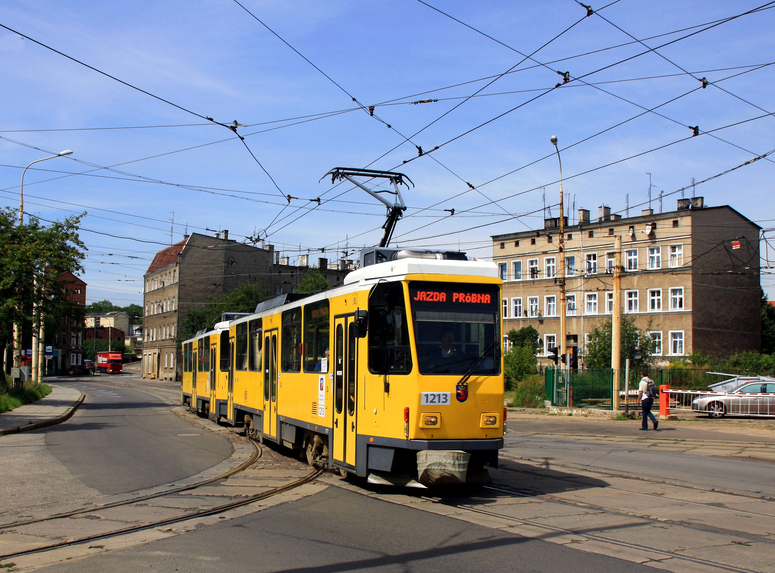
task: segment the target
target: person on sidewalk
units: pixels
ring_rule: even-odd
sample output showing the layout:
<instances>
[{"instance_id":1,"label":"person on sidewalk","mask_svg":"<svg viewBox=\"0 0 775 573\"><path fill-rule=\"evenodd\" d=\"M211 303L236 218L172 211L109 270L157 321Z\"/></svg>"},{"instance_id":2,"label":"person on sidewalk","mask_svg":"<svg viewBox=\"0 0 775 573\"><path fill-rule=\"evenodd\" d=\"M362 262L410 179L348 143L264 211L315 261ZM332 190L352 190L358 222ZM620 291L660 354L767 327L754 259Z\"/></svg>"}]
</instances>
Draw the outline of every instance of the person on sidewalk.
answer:
<instances>
[{"instance_id":1,"label":"person on sidewalk","mask_svg":"<svg viewBox=\"0 0 775 573\"><path fill-rule=\"evenodd\" d=\"M659 424L655 417L651 412L654 400L657 394L656 386L653 380L648 377L648 372L644 370L639 385L639 400L641 400L642 416L642 424L640 429L644 431L648 430L648 419L650 418L653 423L654 430L657 430Z\"/></svg>"}]
</instances>

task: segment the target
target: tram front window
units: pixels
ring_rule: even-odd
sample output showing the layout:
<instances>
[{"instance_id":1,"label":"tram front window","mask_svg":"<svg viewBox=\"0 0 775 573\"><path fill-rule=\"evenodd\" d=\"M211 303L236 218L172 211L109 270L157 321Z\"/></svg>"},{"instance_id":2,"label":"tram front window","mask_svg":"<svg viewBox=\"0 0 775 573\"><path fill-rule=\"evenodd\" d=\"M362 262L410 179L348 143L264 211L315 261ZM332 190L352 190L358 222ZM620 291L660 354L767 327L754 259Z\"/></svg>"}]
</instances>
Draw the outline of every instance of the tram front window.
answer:
<instances>
[{"instance_id":1,"label":"tram front window","mask_svg":"<svg viewBox=\"0 0 775 573\"><path fill-rule=\"evenodd\" d=\"M458 285L424 282L412 282L409 286L409 295L413 318L419 370L421 374L484 375L498 374L500 370L499 322L500 318L499 299L499 288L495 285Z\"/></svg>"}]
</instances>

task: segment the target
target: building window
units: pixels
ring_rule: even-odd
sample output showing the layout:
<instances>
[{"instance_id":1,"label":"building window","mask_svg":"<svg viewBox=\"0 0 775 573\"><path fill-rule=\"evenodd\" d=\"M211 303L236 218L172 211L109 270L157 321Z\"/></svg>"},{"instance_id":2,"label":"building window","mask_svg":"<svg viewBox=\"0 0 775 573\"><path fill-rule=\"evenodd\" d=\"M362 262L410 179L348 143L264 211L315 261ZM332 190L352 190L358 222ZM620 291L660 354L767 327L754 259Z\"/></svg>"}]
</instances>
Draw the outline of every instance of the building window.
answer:
<instances>
[{"instance_id":1,"label":"building window","mask_svg":"<svg viewBox=\"0 0 775 573\"><path fill-rule=\"evenodd\" d=\"M536 244L536 240L535 238L531 238L531 245L535 245Z\"/></svg>"},{"instance_id":2,"label":"building window","mask_svg":"<svg viewBox=\"0 0 775 573\"><path fill-rule=\"evenodd\" d=\"M653 270L661 268L661 247L657 246L658 247L648 247L648 269Z\"/></svg>"},{"instance_id":3,"label":"building window","mask_svg":"<svg viewBox=\"0 0 775 573\"><path fill-rule=\"evenodd\" d=\"M546 257L545 260L545 278L554 278L556 274L556 262L555 257Z\"/></svg>"},{"instance_id":4,"label":"building window","mask_svg":"<svg viewBox=\"0 0 775 573\"><path fill-rule=\"evenodd\" d=\"M549 296L545 296L545 316L556 316L557 314L556 296L553 295Z\"/></svg>"},{"instance_id":5,"label":"building window","mask_svg":"<svg viewBox=\"0 0 775 573\"><path fill-rule=\"evenodd\" d=\"M501 280L506 281L508 277L507 276L507 268L508 268L506 263L501 263L497 266L499 266L499 276Z\"/></svg>"},{"instance_id":6,"label":"building window","mask_svg":"<svg viewBox=\"0 0 775 573\"><path fill-rule=\"evenodd\" d=\"M566 276L574 276L576 268L575 260L575 256L567 256L566 259Z\"/></svg>"},{"instance_id":7,"label":"building window","mask_svg":"<svg viewBox=\"0 0 775 573\"><path fill-rule=\"evenodd\" d=\"M675 228L679 227L679 220L673 220L672 223L672 227Z\"/></svg>"},{"instance_id":8,"label":"building window","mask_svg":"<svg viewBox=\"0 0 775 573\"><path fill-rule=\"evenodd\" d=\"M605 306L605 314L612 314L614 306L614 299L612 291L606 291L605 294L606 303Z\"/></svg>"},{"instance_id":9,"label":"building window","mask_svg":"<svg viewBox=\"0 0 775 573\"><path fill-rule=\"evenodd\" d=\"M512 280L522 280L522 261L514 261L512 264L513 273Z\"/></svg>"},{"instance_id":10,"label":"building window","mask_svg":"<svg viewBox=\"0 0 775 573\"><path fill-rule=\"evenodd\" d=\"M597 314L598 310L598 297L597 293L586 293L585 314L589 315L592 314Z\"/></svg>"},{"instance_id":11,"label":"building window","mask_svg":"<svg viewBox=\"0 0 775 573\"><path fill-rule=\"evenodd\" d=\"M625 291L625 313L635 313L639 312L639 292L636 290L632 291Z\"/></svg>"},{"instance_id":12,"label":"building window","mask_svg":"<svg viewBox=\"0 0 775 573\"><path fill-rule=\"evenodd\" d=\"M504 249L505 248L505 244L506 243L502 242L500 244L500 249Z\"/></svg>"},{"instance_id":13,"label":"building window","mask_svg":"<svg viewBox=\"0 0 775 573\"><path fill-rule=\"evenodd\" d=\"M556 334L546 334L544 337L544 355L550 355L550 350L556 347Z\"/></svg>"},{"instance_id":14,"label":"building window","mask_svg":"<svg viewBox=\"0 0 775 573\"><path fill-rule=\"evenodd\" d=\"M519 247L519 242L520 244L519 240L517 240L514 242L514 246L517 247Z\"/></svg>"},{"instance_id":15,"label":"building window","mask_svg":"<svg viewBox=\"0 0 775 573\"><path fill-rule=\"evenodd\" d=\"M608 274L613 274L614 270L615 262L615 257L614 253L606 253L606 267L605 272Z\"/></svg>"},{"instance_id":16,"label":"building window","mask_svg":"<svg viewBox=\"0 0 775 573\"><path fill-rule=\"evenodd\" d=\"M539 313L539 297L528 297L528 317L537 317Z\"/></svg>"},{"instance_id":17,"label":"building window","mask_svg":"<svg viewBox=\"0 0 775 573\"><path fill-rule=\"evenodd\" d=\"M625 251L626 267L626 271L632 271L637 270L638 266L638 249L629 249Z\"/></svg>"},{"instance_id":18,"label":"building window","mask_svg":"<svg viewBox=\"0 0 775 573\"><path fill-rule=\"evenodd\" d=\"M683 287L677 287L673 288L670 288L670 310L684 310L684 291Z\"/></svg>"},{"instance_id":19,"label":"building window","mask_svg":"<svg viewBox=\"0 0 775 573\"><path fill-rule=\"evenodd\" d=\"M516 298L512 298L512 309L514 318L521 318L523 314L522 298L518 297Z\"/></svg>"},{"instance_id":20,"label":"building window","mask_svg":"<svg viewBox=\"0 0 775 573\"><path fill-rule=\"evenodd\" d=\"M648 292L648 310L652 312L658 312L662 310L662 289L649 289Z\"/></svg>"},{"instance_id":21,"label":"building window","mask_svg":"<svg viewBox=\"0 0 775 573\"><path fill-rule=\"evenodd\" d=\"M502 316L504 319L509 317L508 316L508 300L509 299L506 298L502 299Z\"/></svg>"},{"instance_id":22,"label":"building window","mask_svg":"<svg viewBox=\"0 0 775 573\"><path fill-rule=\"evenodd\" d=\"M652 331L648 333L648 334L651 339L653 343L653 355L662 355L663 352L662 347L662 331Z\"/></svg>"},{"instance_id":23,"label":"building window","mask_svg":"<svg viewBox=\"0 0 775 573\"><path fill-rule=\"evenodd\" d=\"M679 267L683 265L683 245L672 245L668 248L670 249L669 260L669 267Z\"/></svg>"},{"instance_id":24,"label":"building window","mask_svg":"<svg viewBox=\"0 0 775 573\"><path fill-rule=\"evenodd\" d=\"M678 356L684 355L684 331L669 331L670 343L670 347L671 355Z\"/></svg>"},{"instance_id":25,"label":"building window","mask_svg":"<svg viewBox=\"0 0 775 573\"><path fill-rule=\"evenodd\" d=\"M594 231L591 231L591 229L588 233L588 238L594 238Z\"/></svg>"},{"instance_id":26,"label":"building window","mask_svg":"<svg viewBox=\"0 0 775 573\"><path fill-rule=\"evenodd\" d=\"M576 294L566 295L566 315L572 316L576 316Z\"/></svg>"},{"instance_id":27,"label":"building window","mask_svg":"<svg viewBox=\"0 0 775 573\"><path fill-rule=\"evenodd\" d=\"M539 263L538 259L528 259L528 273L530 279L537 279L539 276Z\"/></svg>"},{"instance_id":28,"label":"building window","mask_svg":"<svg viewBox=\"0 0 775 573\"><path fill-rule=\"evenodd\" d=\"M593 253L586 255L586 270L587 274L597 274L597 254Z\"/></svg>"}]
</instances>

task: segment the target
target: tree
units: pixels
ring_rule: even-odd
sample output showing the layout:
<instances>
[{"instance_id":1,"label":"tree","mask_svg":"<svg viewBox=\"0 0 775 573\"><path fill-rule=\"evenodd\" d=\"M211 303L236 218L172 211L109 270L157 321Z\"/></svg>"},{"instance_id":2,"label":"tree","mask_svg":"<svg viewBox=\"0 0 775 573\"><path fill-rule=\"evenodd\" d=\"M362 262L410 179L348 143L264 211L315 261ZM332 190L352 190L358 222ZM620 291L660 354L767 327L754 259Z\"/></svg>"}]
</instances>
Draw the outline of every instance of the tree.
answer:
<instances>
[{"instance_id":1,"label":"tree","mask_svg":"<svg viewBox=\"0 0 775 573\"><path fill-rule=\"evenodd\" d=\"M127 315L131 318L129 319L142 318L143 314L143 307L134 303L127 306L122 309Z\"/></svg>"},{"instance_id":2,"label":"tree","mask_svg":"<svg viewBox=\"0 0 775 573\"><path fill-rule=\"evenodd\" d=\"M224 312L253 313L257 304L269 298L269 293L267 289L258 285L245 283L233 290L216 297L209 297L203 309L189 309L181 323L179 337L181 341L195 336L197 332L206 328L211 328L219 321Z\"/></svg>"},{"instance_id":3,"label":"tree","mask_svg":"<svg viewBox=\"0 0 775 573\"><path fill-rule=\"evenodd\" d=\"M15 211L8 209L0 209L0 267L3 271L0 275L0 348L5 348L12 340L12 327L14 323L22 326L22 335L25 342L30 339L33 328L37 328L37 318L33 318L33 308L37 309L45 317L66 315L71 309L64 287L56 278L66 270L75 273L82 270L81 262L84 257L85 248L78 234L81 216L70 217L61 222L54 222L47 226L41 224L40 220L31 217L25 225L15 225ZM0 353L1 361L6 353Z\"/></svg>"},{"instance_id":4,"label":"tree","mask_svg":"<svg viewBox=\"0 0 775 573\"><path fill-rule=\"evenodd\" d=\"M304 276L301 282L295 292L302 294L315 294L329 289L332 287L318 269L311 268Z\"/></svg>"},{"instance_id":5,"label":"tree","mask_svg":"<svg viewBox=\"0 0 775 573\"><path fill-rule=\"evenodd\" d=\"M94 302L86 306L87 312L92 313L97 313L101 314L110 312L119 311L120 309L114 305L111 301L107 300L103 300L101 301Z\"/></svg>"},{"instance_id":6,"label":"tree","mask_svg":"<svg viewBox=\"0 0 775 573\"><path fill-rule=\"evenodd\" d=\"M622 316L621 327L621 362L624 366L626 359L630 359L630 370L637 370L646 365L654 351L655 342L647 333L639 331L635 326L634 321ZM585 367L590 368L611 368L612 342L612 321L609 319L601 325L594 328L587 345L585 357ZM639 357L631 357L631 350L639 348Z\"/></svg>"},{"instance_id":7,"label":"tree","mask_svg":"<svg viewBox=\"0 0 775 573\"><path fill-rule=\"evenodd\" d=\"M769 303L767 295L762 290L761 325L761 352L764 354L771 354L775 353L775 306Z\"/></svg>"},{"instance_id":8,"label":"tree","mask_svg":"<svg viewBox=\"0 0 775 573\"><path fill-rule=\"evenodd\" d=\"M533 354L537 354L541 347L539 332L532 326L526 326L518 330L512 329L507 335L509 340L513 346L528 347L533 349Z\"/></svg>"},{"instance_id":9,"label":"tree","mask_svg":"<svg viewBox=\"0 0 775 573\"><path fill-rule=\"evenodd\" d=\"M512 329L507 335L513 347L504 354L504 367L505 385L507 390L514 389L519 382L536 373L537 360L536 355L540 347L538 330L531 326L527 326L517 330Z\"/></svg>"}]
</instances>

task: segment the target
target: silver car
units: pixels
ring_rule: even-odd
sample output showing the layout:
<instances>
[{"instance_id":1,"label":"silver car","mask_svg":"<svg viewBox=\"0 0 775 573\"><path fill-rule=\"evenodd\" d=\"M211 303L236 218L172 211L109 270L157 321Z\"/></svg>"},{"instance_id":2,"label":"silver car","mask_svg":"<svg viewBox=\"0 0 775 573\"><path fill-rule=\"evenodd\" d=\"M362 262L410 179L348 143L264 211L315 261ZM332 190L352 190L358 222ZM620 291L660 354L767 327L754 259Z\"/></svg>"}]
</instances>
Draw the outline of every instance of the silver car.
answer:
<instances>
[{"instance_id":1,"label":"silver car","mask_svg":"<svg viewBox=\"0 0 775 573\"><path fill-rule=\"evenodd\" d=\"M693 400L691 408L698 413L706 413L713 418L718 418L728 415L757 416L775 416L775 383L767 383L759 381L743 385L731 392L703 395Z\"/></svg>"}]
</instances>

